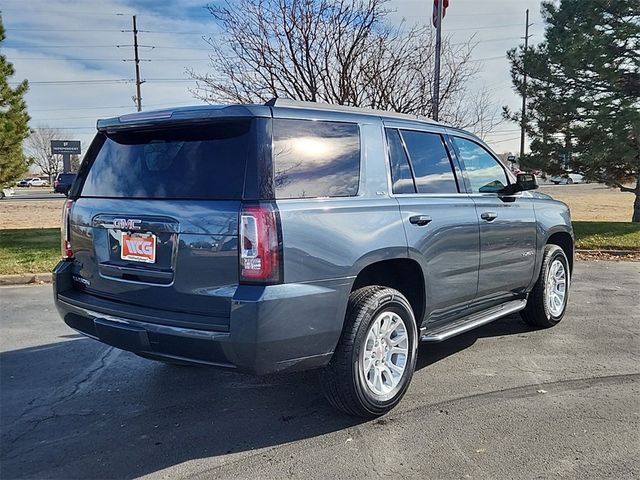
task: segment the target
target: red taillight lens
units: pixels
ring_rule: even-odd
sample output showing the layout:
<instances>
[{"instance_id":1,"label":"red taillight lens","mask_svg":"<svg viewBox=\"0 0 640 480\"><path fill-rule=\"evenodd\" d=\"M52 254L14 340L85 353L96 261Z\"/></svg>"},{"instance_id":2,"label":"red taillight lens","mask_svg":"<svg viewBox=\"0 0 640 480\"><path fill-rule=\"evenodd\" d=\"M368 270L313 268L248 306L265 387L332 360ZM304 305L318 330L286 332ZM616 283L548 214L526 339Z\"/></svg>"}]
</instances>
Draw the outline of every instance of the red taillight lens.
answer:
<instances>
[{"instance_id":1,"label":"red taillight lens","mask_svg":"<svg viewBox=\"0 0 640 480\"><path fill-rule=\"evenodd\" d=\"M240 217L239 246L240 276L241 281L268 283L277 283L281 281L280 264L281 259L277 215L274 207L268 203L258 205L248 205L243 207Z\"/></svg>"},{"instance_id":2,"label":"red taillight lens","mask_svg":"<svg viewBox=\"0 0 640 480\"><path fill-rule=\"evenodd\" d=\"M70 239L70 213L72 209L74 202L73 200L66 200L63 209L61 232L61 241L62 259L68 259L73 258L74 254L71 246Z\"/></svg>"}]
</instances>

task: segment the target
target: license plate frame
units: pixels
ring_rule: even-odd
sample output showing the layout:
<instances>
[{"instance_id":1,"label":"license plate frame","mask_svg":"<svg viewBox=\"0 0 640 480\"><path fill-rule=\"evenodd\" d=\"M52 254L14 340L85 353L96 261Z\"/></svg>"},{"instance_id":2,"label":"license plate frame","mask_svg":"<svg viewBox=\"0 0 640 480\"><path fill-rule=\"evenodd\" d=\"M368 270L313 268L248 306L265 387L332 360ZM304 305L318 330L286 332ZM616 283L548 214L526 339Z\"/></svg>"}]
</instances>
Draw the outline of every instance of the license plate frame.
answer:
<instances>
[{"instance_id":1,"label":"license plate frame","mask_svg":"<svg viewBox=\"0 0 640 480\"><path fill-rule=\"evenodd\" d=\"M122 231L120 238L120 257L122 260L152 264L156 262L157 242L157 236L149 231L144 233L136 232L135 233Z\"/></svg>"}]
</instances>

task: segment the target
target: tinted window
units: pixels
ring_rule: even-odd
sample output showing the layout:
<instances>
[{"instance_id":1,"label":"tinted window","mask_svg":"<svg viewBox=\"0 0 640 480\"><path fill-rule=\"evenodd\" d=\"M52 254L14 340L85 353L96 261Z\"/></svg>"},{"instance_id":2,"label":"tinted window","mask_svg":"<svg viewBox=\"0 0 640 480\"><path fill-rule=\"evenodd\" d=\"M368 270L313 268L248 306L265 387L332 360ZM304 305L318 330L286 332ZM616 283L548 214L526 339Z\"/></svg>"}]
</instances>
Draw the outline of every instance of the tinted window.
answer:
<instances>
[{"instance_id":1,"label":"tinted window","mask_svg":"<svg viewBox=\"0 0 640 480\"><path fill-rule=\"evenodd\" d=\"M415 187L407 156L398 131L395 129L386 129L389 148L389 154L391 166L392 184L392 189L393 193L415 193Z\"/></svg>"},{"instance_id":2,"label":"tinted window","mask_svg":"<svg viewBox=\"0 0 640 480\"><path fill-rule=\"evenodd\" d=\"M402 131L402 136L405 142L413 169L417 191L421 193L458 193L456 182L449 158L442 137L438 134L414 131Z\"/></svg>"},{"instance_id":3,"label":"tinted window","mask_svg":"<svg viewBox=\"0 0 640 480\"><path fill-rule=\"evenodd\" d=\"M242 197L245 167L250 136L251 121L238 121L215 125L166 128L133 132L120 132L107 135L91 164L82 188L81 196L145 198L199 199L238 199Z\"/></svg>"},{"instance_id":4,"label":"tinted window","mask_svg":"<svg viewBox=\"0 0 640 480\"><path fill-rule=\"evenodd\" d=\"M357 193L359 180L360 148L359 127L354 124L332 122L280 119L275 119L273 123L274 175L277 198L295 198L353 196Z\"/></svg>"},{"instance_id":5,"label":"tinted window","mask_svg":"<svg viewBox=\"0 0 640 480\"><path fill-rule=\"evenodd\" d=\"M459 153L460 157L464 164L471 186L472 193L495 193L501 191L508 183L506 173L502 167L490 153L477 143L462 138L454 137L454 141Z\"/></svg>"}]
</instances>

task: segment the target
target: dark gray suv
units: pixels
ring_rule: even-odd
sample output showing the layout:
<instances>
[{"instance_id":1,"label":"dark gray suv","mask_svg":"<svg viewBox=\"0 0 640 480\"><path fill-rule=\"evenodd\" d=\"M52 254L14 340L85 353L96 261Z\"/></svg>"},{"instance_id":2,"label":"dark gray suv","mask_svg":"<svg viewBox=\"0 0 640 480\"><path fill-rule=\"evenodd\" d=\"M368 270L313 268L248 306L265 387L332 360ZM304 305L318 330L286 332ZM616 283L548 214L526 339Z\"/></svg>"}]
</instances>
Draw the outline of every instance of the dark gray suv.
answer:
<instances>
[{"instance_id":1,"label":"dark gray suv","mask_svg":"<svg viewBox=\"0 0 640 480\"><path fill-rule=\"evenodd\" d=\"M322 387L332 405L353 415L371 417L384 414L399 402L409 385L415 366L418 342L438 342L519 310L527 323L548 328L562 320L567 303L573 260L573 237L568 206L537 192L533 175L513 175L481 141L467 132L408 115L277 99L264 105L203 106L134 114L98 121L98 132L82 164L65 206L62 245L64 258L54 270L55 303L68 326L101 342L162 362L204 364L258 374L322 367Z\"/></svg>"}]
</instances>

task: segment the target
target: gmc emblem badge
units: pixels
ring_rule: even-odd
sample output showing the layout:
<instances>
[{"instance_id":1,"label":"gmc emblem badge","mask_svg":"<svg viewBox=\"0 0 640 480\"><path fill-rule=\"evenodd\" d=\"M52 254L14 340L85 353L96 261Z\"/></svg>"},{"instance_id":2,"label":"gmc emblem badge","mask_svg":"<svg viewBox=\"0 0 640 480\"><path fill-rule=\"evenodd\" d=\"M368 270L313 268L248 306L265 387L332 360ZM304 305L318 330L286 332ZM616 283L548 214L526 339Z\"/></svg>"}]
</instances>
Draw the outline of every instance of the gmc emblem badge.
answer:
<instances>
[{"instance_id":1,"label":"gmc emblem badge","mask_svg":"<svg viewBox=\"0 0 640 480\"><path fill-rule=\"evenodd\" d=\"M140 230L140 226L137 225L141 223L141 220L137 219L113 219L113 227L117 229L128 230Z\"/></svg>"}]
</instances>

